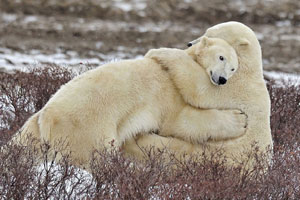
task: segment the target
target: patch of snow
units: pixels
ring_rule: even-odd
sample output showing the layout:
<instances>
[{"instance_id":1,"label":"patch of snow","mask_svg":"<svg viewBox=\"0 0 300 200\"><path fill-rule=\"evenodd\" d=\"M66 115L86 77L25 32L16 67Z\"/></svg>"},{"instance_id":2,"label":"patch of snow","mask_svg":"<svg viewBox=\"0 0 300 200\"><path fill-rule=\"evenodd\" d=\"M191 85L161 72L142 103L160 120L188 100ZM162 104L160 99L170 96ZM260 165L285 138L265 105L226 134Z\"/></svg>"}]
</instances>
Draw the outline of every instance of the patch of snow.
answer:
<instances>
[{"instance_id":1,"label":"patch of snow","mask_svg":"<svg viewBox=\"0 0 300 200\"><path fill-rule=\"evenodd\" d=\"M63 25L61 24L56 24L54 27L54 29L59 31L63 30Z\"/></svg>"},{"instance_id":2,"label":"patch of snow","mask_svg":"<svg viewBox=\"0 0 300 200\"><path fill-rule=\"evenodd\" d=\"M137 28L139 32L143 33L150 32L162 32L168 28L168 26L158 25L151 23L147 23L141 26L137 26L139 27Z\"/></svg>"},{"instance_id":3,"label":"patch of snow","mask_svg":"<svg viewBox=\"0 0 300 200\"><path fill-rule=\"evenodd\" d=\"M121 0L116 0L113 5L118 8L125 12L129 12L133 10L135 10L139 11L144 10L147 6L146 2L142 1L136 1L133 3L125 2L119 1Z\"/></svg>"},{"instance_id":4,"label":"patch of snow","mask_svg":"<svg viewBox=\"0 0 300 200\"><path fill-rule=\"evenodd\" d=\"M270 64L270 60L268 59L262 59L263 65L265 65Z\"/></svg>"},{"instance_id":5,"label":"patch of snow","mask_svg":"<svg viewBox=\"0 0 300 200\"><path fill-rule=\"evenodd\" d=\"M30 23L38 21L38 20L37 16L29 15L31 16L26 16L23 20L24 23Z\"/></svg>"},{"instance_id":6,"label":"patch of snow","mask_svg":"<svg viewBox=\"0 0 300 200\"><path fill-rule=\"evenodd\" d=\"M98 49L99 49L103 46L103 42L99 41L95 43L95 47Z\"/></svg>"},{"instance_id":7,"label":"patch of snow","mask_svg":"<svg viewBox=\"0 0 300 200\"><path fill-rule=\"evenodd\" d=\"M278 81L276 82L280 84L280 86L284 86L285 85L281 85L283 84L279 82L282 80L286 82L285 83L291 84L297 86L299 86L300 84L300 75L296 74L285 73L281 72L268 71L264 71L264 73L265 75L270 77Z\"/></svg>"},{"instance_id":8,"label":"patch of snow","mask_svg":"<svg viewBox=\"0 0 300 200\"><path fill-rule=\"evenodd\" d=\"M118 51L122 51L126 50L126 47L122 46L118 46L117 49Z\"/></svg>"},{"instance_id":9,"label":"patch of snow","mask_svg":"<svg viewBox=\"0 0 300 200\"><path fill-rule=\"evenodd\" d=\"M144 55L136 55L135 59L143 59L144 57Z\"/></svg>"},{"instance_id":10,"label":"patch of snow","mask_svg":"<svg viewBox=\"0 0 300 200\"><path fill-rule=\"evenodd\" d=\"M264 35L261 33L255 32L255 34L258 40L262 41L264 39Z\"/></svg>"},{"instance_id":11,"label":"patch of snow","mask_svg":"<svg viewBox=\"0 0 300 200\"><path fill-rule=\"evenodd\" d=\"M114 5L118 8L119 8L124 11L127 12L131 11L132 9L133 11L133 7L130 3L122 2L116 2Z\"/></svg>"},{"instance_id":12,"label":"patch of snow","mask_svg":"<svg viewBox=\"0 0 300 200\"><path fill-rule=\"evenodd\" d=\"M22 53L8 49L4 48L0 48L0 67L12 70L18 68L23 67L27 65L36 65L39 63L52 63L60 65L73 65L88 64L97 65L101 63L101 61L97 58L81 58L79 57L77 52L71 51L67 51L67 53L65 54L58 51L57 53L48 55L44 54L37 50L32 50L27 53Z\"/></svg>"},{"instance_id":13,"label":"patch of snow","mask_svg":"<svg viewBox=\"0 0 300 200\"><path fill-rule=\"evenodd\" d=\"M279 17L284 18L288 17L287 16L287 13L285 12L280 12L278 13Z\"/></svg>"},{"instance_id":14,"label":"patch of snow","mask_svg":"<svg viewBox=\"0 0 300 200\"><path fill-rule=\"evenodd\" d=\"M76 51L72 51L70 50L66 52L66 54L72 57L79 57L78 53Z\"/></svg>"},{"instance_id":15,"label":"patch of snow","mask_svg":"<svg viewBox=\"0 0 300 200\"><path fill-rule=\"evenodd\" d=\"M74 167L70 167L74 169L74 174L70 176L67 180L65 180L65 184L66 192L71 195L70 198L73 199L79 199L86 198L85 194L81 192L88 186L93 186L93 188L88 189L91 190L95 190L96 186L96 184L94 181L92 174L91 174L87 171L86 170ZM63 168L58 164L54 164L56 163L48 162L50 163L45 163L41 164L37 167L37 171L39 175L36 179L40 179L36 181L43 181L43 179L47 178L46 176L47 172L53 176L54 174L52 181L54 180L55 181L64 180L63 176L65 172ZM59 186L52 185L53 188L48 188L46 189L53 190L59 192L56 187L61 187ZM70 172L73 169L69 169ZM78 194L82 194L79 197Z\"/></svg>"},{"instance_id":16,"label":"patch of snow","mask_svg":"<svg viewBox=\"0 0 300 200\"><path fill-rule=\"evenodd\" d=\"M78 18L78 23L82 23L81 24L85 22L85 19L83 18Z\"/></svg>"},{"instance_id":17,"label":"patch of snow","mask_svg":"<svg viewBox=\"0 0 300 200\"><path fill-rule=\"evenodd\" d=\"M104 54L100 52L96 51L88 51L89 55L93 58L88 58L80 57L78 52L69 50L70 51L64 51L58 48L55 53L51 54L43 54L40 50L33 49L25 53L16 51L11 49L0 47L0 70L8 72L14 70L18 69L20 70L28 66L38 66L39 63L46 64L51 64L51 63L63 66L72 67L79 67L83 64L86 64L94 66L99 66L105 63L113 61L117 61L125 59L132 59L141 58L144 56L138 53L139 48L133 48L128 52L127 48L123 46L118 46L115 51L108 54ZM100 49L103 43L99 41L96 44Z\"/></svg>"},{"instance_id":18,"label":"patch of snow","mask_svg":"<svg viewBox=\"0 0 300 200\"><path fill-rule=\"evenodd\" d=\"M148 5L144 2L137 1L136 3L135 1L135 8L139 10L144 10L147 6Z\"/></svg>"},{"instance_id":19,"label":"patch of snow","mask_svg":"<svg viewBox=\"0 0 300 200\"><path fill-rule=\"evenodd\" d=\"M282 20L284 21L280 21L276 22L276 26L281 27L287 27L291 26L291 21L289 20Z\"/></svg>"},{"instance_id":20,"label":"patch of snow","mask_svg":"<svg viewBox=\"0 0 300 200\"><path fill-rule=\"evenodd\" d=\"M199 27L192 26L189 30L192 34L199 35L199 38L202 34L200 33L203 33L203 29L197 28Z\"/></svg>"},{"instance_id":21,"label":"patch of snow","mask_svg":"<svg viewBox=\"0 0 300 200\"><path fill-rule=\"evenodd\" d=\"M12 23L10 22L16 21L17 17L17 15L13 14L3 13L1 16L1 17L3 20L4 21L7 23Z\"/></svg>"},{"instance_id":22,"label":"patch of snow","mask_svg":"<svg viewBox=\"0 0 300 200\"><path fill-rule=\"evenodd\" d=\"M300 41L300 35L294 34L290 34L288 35L282 35L280 36L280 40L286 41L291 40Z\"/></svg>"}]
</instances>

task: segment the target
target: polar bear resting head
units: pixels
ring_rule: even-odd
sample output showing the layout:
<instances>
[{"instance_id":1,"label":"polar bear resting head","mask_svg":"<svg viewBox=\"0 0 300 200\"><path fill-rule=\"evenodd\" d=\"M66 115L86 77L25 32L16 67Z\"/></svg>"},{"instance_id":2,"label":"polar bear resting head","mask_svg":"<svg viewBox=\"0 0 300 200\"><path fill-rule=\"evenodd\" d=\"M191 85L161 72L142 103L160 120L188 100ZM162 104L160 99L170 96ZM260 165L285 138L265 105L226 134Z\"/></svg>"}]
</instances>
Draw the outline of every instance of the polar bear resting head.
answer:
<instances>
[{"instance_id":1,"label":"polar bear resting head","mask_svg":"<svg viewBox=\"0 0 300 200\"><path fill-rule=\"evenodd\" d=\"M259 75L261 79L263 73L262 60L262 54L261 47L257 38L254 32L247 26L239 22L232 21L224 23L218 24L214 26L207 29L204 35L196 40L193 45L190 49L192 49L200 41L202 37L215 38L219 38L224 40L234 48L238 56L239 60L239 66L241 69L239 73L246 73L249 75Z\"/></svg>"},{"instance_id":2,"label":"polar bear resting head","mask_svg":"<svg viewBox=\"0 0 300 200\"><path fill-rule=\"evenodd\" d=\"M205 68L210 78L211 82L215 85L222 85L226 84L227 80L232 77L232 76L238 68L238 58L236 53L233 47L229 45L226 41L218 38L214 38L202 37L201 42L197 44L195 50L196 60L201 66Z\"/></svg>"},{"instance_id":3,"label":"polar bear resting head","mask_svg":"<svg viewBox=\"0 0 300 200\"><path fill-rule=\"evenodd\" d=\"M235 49L224 40L217 38L209 38L205 36L198 40L200 41L188 50L186 56L190 56L206 71L209 78L211 82L215 85L224 85L233 75L237 70L239 65L238 61L238 57ZM162 48L158 49L152 49L144 56L155 60L166 68L169 66L171 61L167 59L173 57L167 54L172 53L173 55L174 51L182 51L178 49L172 49L173 53L166 48ZM184 64L180 70L181 71L177 71L173 74L181 73L180 74L184 73ZM174 68L170 68L170 70L177 70ZM165 61L168 65L163 65ZM178 63L175 64L178 65Z\"/></svg>"}]
</instances>

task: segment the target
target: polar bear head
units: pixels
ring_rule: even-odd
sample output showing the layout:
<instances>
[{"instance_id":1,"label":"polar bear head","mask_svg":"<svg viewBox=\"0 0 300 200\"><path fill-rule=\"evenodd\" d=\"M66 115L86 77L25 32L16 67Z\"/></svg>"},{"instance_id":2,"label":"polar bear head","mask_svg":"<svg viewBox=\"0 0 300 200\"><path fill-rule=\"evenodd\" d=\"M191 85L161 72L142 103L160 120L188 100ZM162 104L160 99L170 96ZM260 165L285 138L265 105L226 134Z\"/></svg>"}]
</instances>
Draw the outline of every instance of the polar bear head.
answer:
<instances>
[{"instance_id":1,"label":"polar bear head","mask_svg":"<svg viewBox=\"0 0 300 200\"><path fill-rule=\"evenodd\" d=\"M234 48L238 56L239 62L239 69L240 67L239 73L244 73L250 76L254 74L262 76L263 71L262 70L262 54L260 45L258 40L253 30L252 30L247 26L239 22L232 21L228 22L222 23L207 29L204 35L209 38L219 38L224 40Z\"/></svg>"},{"instance_id":2,"label":"polar bear head","mask_svg":"<svg viewBox=\"0 0 300 200\"><path fill-rule=\"evenodd\" d=\"M217 38L209 38L205 36L201 38L201 40L195 47L195 59L200 65L204 67L211 81L215 85L224 85L233 75L237 71L238 67L238 57L233 47L226 42L225 40Z\"/></svg>"},{"instance_id":3,"label":"polar bear head","mask_svg":"<svg viewBox=\"0 0 300 200\"><path fill-rule=\"evenodd\" d=\"M210 28L208 28L203 36L189 43L188 46L192 49L200 43L203 37L214 38L219 38L224 40L235 49L237 56L238 54L239 66L239 73L246 73L249 77L253 75L258 76L256 75L262 76L263 72L262 67L262 54L260 45L258 40L253 30L252 30L247 26L239 22L231 21L219 24L218 24Z\"/></svg>"}]
</instances>

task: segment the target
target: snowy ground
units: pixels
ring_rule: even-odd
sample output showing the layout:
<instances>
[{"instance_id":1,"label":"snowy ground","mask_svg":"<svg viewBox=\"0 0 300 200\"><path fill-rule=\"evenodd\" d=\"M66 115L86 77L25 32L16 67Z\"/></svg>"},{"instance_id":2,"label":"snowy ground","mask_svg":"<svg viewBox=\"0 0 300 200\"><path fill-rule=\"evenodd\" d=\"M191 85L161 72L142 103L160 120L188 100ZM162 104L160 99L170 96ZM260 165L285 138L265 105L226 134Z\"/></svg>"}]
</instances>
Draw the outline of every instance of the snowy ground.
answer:
<instances>
[{"instance_id":1,"label":"snowy ground","mask_svg":"<svg viewBox=\"0 0 300 200\"><path fill-rule=\"evenodd\" d=\"M282 83L282 79L285 83L294 85L296 86L299 86L300 84L300 75L298 74L294 74L281 72L269 71L265 71L264 74L267 77L271 77L269 78L275 79L275 80L279 85L283 86Z\"/></svg>"},{"instance_id":2,"label":"snowy ground","mask_svg":"<svg viewBox=\"0 0 300 200\"><path fill-rule=\"evenodd\" d=\"M65 66L76 67L87 63L94 66L113 60L139 58L152 48L169 47L185 49L188 42L202 35L207 28L217 23L232 20L238 20L247 24L254 30L262 46L264 70L300 74L300 5L298 0L273 1L269 0L251 0L247 1L235 0L228 0L225 5L222 1L216 0L211 1L199 0L172 1L166 0L157 1L135 0L113 0L109 1L97 0L88 0L83 2L74 0L64 1L55 0L33 1L23 1L13 0L0 2L0 71L5 71L39 63L54 63Z\"/></svg>"}]
</instances>

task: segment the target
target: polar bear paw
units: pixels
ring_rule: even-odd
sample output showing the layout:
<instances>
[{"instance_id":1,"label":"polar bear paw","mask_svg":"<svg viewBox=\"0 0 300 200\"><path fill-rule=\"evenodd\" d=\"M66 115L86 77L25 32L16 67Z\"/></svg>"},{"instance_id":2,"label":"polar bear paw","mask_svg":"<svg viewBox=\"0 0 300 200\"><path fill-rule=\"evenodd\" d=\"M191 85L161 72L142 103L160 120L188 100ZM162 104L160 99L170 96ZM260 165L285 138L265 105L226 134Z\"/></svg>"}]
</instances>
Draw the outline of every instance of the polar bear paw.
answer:
<instances>
[{"instance_id":1,"label":"polar bear paw","mask_svg":"<svg viewBox=\"0 0 300 200\"><path fill-rule=\"evenodd\" d=\"M247 115L239 110L215 110L216 112L214 116L214 123L209 125L211 125L211 130L207 132L207 140L214 141L219 141L231 139L242 136L246 133L247 125Z\"/></svg>"},{"instance_id":2,"label":"polar bear paw","mask_svg":"<svg viewBox=\"0 0 300 200\"><path fill-rule=\"evenodd\" d=\"M174 48L161 48L159 49L152 49L147 52L145 56L147 58L153 59L154 60L158 63L163 65L166 63L174 62L187 58L189 58L188 54L183 50L178 49Z\"/></svg>"},{"instance_id":3,"label":"polar bear paw","mask_svg":"<svg viewBox=\"0 0 300 200\"><path fill-rule=\"evenodd\" d=\"M224 128L222 132L225 139L228 138L233 138L241 136L244 134L245 134L247 127L247 115L241 111L239 110L225 110L224 113L225 114L223 122L224 122Z\"/></svg>"}]
</instances>

